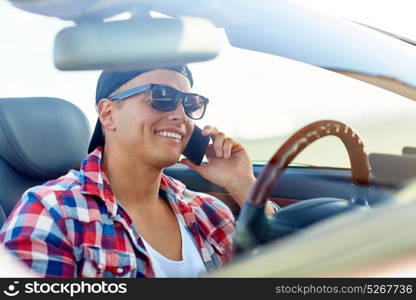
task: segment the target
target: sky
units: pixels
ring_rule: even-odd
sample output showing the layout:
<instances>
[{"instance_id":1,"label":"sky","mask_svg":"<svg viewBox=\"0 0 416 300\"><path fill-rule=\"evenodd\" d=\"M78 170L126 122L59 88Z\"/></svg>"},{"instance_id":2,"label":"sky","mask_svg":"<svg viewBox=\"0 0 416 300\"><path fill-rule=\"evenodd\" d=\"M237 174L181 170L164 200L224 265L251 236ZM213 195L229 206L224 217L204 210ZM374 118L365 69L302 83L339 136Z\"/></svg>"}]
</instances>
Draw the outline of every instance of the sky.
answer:
<instances>
[{"instance_id":1,"label":"sky","mask_svg":"<svg viewBox=\"0 0 416 300\"><path fill-rule=\"evenodd\" d=\"M223 47L219 56L212 61L190 64L195 80L194 91L211 99L205 119L197 124L201 126L209 124L216 126L231 136L248 139L288 134L308 122L322 118L340 119L358 126L363 122L381 122L377 117L369 118L366 112L370 107L374 116L389 114L393 119L405 114L416 113L411 101L403 98L398 106L397 99L402 97L344 76L301 63L252 51L231 48L223 36ZM0 1L0 80L1 84L0 97L14 97L43 96L60 97L74 103L87 115L92 128L96 118L94 102L96 81L99 75L97 71L66 72L57 70L53 64L52 57L54 36L59 30L73 24L58 19L25 12L13 7L5 1ZM392 1L374 0L325 1L321 0L292 0L324 13L369 24L416 40L416 24L413 1L397 0ZM261 110L252 105L261 103Z\"/></svg>"}]
</instances>

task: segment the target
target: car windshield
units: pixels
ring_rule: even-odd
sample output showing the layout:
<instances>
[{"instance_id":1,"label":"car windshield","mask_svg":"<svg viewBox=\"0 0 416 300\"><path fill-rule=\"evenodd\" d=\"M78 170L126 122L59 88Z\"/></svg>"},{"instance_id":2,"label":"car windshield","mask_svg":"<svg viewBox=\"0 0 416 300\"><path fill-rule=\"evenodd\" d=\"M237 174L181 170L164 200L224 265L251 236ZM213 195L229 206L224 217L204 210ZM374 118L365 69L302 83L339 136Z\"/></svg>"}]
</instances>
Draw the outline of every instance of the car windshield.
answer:
<instances>
[{"instance_id":1,"label":"car windshield","mask_svg":"<svg viewBox=\"0 0 416 300\"><path fill-rule=\"evenodd\" d=\"M213 60L189 65L195 77L194 91L210 99L205 118L197 123L200 127L208 124L216 126L245 145L254 162L265 163L284 141L297 130L313 121L324 119L332 119L347 123L361 136L368 152L400 154L404 146L416 146L414 140L416 109L413 101L393 93L336 73L291 60L263 53L230 47L224 32L220 30L223 37L223 48L219 56ZM98 71L66 72L57 70L53 64L53 40L57 32L72 23L21 11L4 1L0 3L1 44L2 70L0 74L2 85L0 98L46 96L63 98L75 104L85 112L93 128L96 120L94 101L96 81L99 75ZM410 15L410 1L377 1L377 10L374 1L337 1L336 5L329 1L298 1L295 2L323 12L369 25L416 40L414 17ZM332 137L327 137L315 143L296 158L295 165L349 168L348 156L341 142ZM400 20L391 18L391 6L400 10ZM408 25L400 27L398 23ZM339 9L341 4L346 9Z\"/></svg>"}]
</instances>

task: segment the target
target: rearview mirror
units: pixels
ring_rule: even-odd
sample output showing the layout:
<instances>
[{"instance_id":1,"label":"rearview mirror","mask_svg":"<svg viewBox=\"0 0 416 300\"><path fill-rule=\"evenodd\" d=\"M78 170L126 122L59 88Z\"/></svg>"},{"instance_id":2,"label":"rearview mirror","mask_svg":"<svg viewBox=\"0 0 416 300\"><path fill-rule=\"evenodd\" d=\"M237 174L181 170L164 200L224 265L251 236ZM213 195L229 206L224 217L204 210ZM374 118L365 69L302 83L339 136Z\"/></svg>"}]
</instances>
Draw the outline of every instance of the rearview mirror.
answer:
<instances>
[{"instance_id":1,"label":"rearview mirror","mask_svg":"<svg viewBox=\"0 0 416 300\"><path fill-rule=\"evenodd\" d=\"M56 35L54 49L54 58L55 66L61 70L88 70L115 69L119 70L137 68L152 68L173 66L211 59L218 55L221 43L218 30L210 21L200 18L185 17L180 19L156 18L141 20L127 20L102 23L86 23L64 29Z\"/></svg>"}]
</instances>

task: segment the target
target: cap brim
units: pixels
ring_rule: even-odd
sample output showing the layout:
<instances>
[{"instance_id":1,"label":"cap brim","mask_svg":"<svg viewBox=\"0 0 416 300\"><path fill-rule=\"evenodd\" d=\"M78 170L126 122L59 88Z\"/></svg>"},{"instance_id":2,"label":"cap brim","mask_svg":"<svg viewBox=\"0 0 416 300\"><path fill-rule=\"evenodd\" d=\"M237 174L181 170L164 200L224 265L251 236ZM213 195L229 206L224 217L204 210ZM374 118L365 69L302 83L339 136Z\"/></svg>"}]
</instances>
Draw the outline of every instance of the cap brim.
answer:
<instances>
[{"instance_id":1,"label":"cap brim","mask_svg":"<svg viewBox=\"0 0 416 300\"><path fill-rule=\"evenodd\" d=\"M98 146L104 146L104 138L103 136L101 124L99 120L97 120L97 122L89 144L88 153L90 153L95 150Z\"/></svg>"}]
</instances>

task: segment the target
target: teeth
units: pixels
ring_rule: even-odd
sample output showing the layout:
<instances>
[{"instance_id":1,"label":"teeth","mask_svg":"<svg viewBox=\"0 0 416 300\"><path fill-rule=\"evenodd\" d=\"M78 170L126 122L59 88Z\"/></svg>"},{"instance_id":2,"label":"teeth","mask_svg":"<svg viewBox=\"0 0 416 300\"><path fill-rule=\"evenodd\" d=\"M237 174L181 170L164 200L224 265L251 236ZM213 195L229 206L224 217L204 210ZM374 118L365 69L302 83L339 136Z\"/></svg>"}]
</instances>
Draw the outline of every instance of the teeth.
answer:
<instances>
[{"instance_id":1,"label":"teeth","mask_svg":"<svg viewBox=\"0 0 416 300\"><path fill-rule=\"evenodd\" d=\"M160 131L156 132L156 134L161 136L165 136L177 139L178 140L182 140L183 138L180 134L172 132L164 131Z\"/></svg>"}]
</instances>

